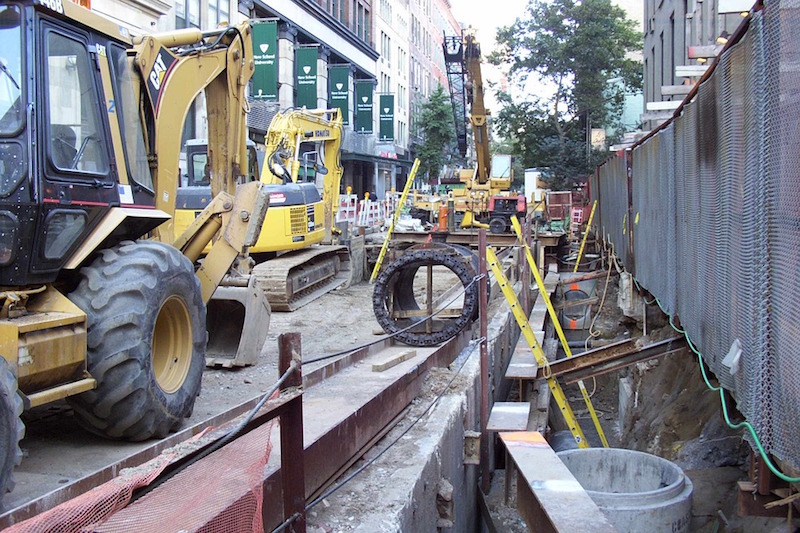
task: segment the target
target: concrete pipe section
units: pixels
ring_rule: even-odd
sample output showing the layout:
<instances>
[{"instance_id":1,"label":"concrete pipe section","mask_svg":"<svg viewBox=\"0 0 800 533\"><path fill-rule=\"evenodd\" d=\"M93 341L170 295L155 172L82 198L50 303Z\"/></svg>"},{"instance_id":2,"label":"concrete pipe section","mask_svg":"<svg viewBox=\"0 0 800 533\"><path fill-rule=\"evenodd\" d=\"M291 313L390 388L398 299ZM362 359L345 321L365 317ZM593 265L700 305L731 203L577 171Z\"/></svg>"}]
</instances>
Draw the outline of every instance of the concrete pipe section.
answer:
<instances>
[{"instance_id":1,"label":"concrete pipe section","mask_svg":"<svg viewBox=\"0 0 800 533\"><path fill-rule=\"evenodd\" d=\"M429 248L411 249L386 266L376 280L373 296L373 311L378 322L387 334L395 334L396 340L412 346L432 346L440 344L455 336L478 316L478 283L473 281L477 275L477 256L469 249L458 245L438 244Z\"/></svg>"},{"instance_id":2,"label":"concrete pipe section","mask_svg":"<svg viewBox=\"0 0 800 533\"><path fill-rule=\"evenodd\" d=\"M571 472L608 519L620 533L681 533L688 532L691 520L692 494L693 486L690 480L677 465L665 459L649 454L632 450L608 448L589 448L558 452L558 456Z\"/></svg>"}]
</instances>

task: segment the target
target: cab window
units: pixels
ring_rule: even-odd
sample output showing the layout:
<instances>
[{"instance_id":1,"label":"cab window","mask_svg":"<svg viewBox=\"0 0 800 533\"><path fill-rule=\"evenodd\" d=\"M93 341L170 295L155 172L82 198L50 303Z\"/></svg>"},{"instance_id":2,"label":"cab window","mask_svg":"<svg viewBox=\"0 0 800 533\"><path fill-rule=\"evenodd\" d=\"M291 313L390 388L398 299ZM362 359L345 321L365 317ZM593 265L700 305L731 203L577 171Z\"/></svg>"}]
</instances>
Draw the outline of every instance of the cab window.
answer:
<instances>
[{"instance_id":1,"label":"cab window","mask_svg":"<svg viewBox=\"0 0 800 533\"><path fill-rule=\"evenodd\" d=\"M59 171L86 174L107 174L109 169L105 139L98 112L98 99L94 83L95 75L86 46L81 42L51 31L47 35L47 74L48 96L47 102L49 143L48 152L50 163Z\"/></svg>"},{"instance_id":2,"label":"cab window","mask_svg":"<svg viewBox=\"0 0 800 533\"><path fill-rule=\"evenodd\" d=\"M123 141L129 174L134 181L150 191L154 188L141 124L138 118L138 105L133 90L133 82L130 63L124 48L114 45L110 45L109 50L113 75L112 80L116 105L116 110L123 136Z\"/></svg>"}]
</instances>

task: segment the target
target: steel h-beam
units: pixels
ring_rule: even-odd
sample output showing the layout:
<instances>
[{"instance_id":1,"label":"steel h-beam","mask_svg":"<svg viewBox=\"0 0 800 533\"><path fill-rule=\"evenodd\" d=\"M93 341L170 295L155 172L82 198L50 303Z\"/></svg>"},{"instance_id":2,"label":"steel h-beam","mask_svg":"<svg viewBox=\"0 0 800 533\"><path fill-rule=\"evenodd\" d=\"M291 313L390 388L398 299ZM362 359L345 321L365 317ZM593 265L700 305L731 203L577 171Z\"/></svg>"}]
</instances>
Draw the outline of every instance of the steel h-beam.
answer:
<instances>
[{"instance_id":1,"label":"steel h-beam","mask_svg":"<svg viewBox=\"0 0 800 533\"><path fill-rule=\"evenodd\" d=\"M565 383L571 383L591 377L607 373L640 362L670 354L683 352L688 348L685 339L680 336L642 346L639 339L632 339L618 342L575 355L569 358L565 358L554 361L549 364L549 371L552 376L562 378ZM537 372L537 378L544 377L543 369L539 368Z\"/></svg>"},{"instance_id":2,"label":"steel h-beam","mask_svg":"<svg viewBox=\"0 0 800 533\"><path fill-rule=\"evenodd\" d=\"M306 533L305 496L305 482L302 395L289 403L286 410L280 417L281 463L284 519L294 518L290 531L301 533ZM293 359L298 366L301 360L301 338L299 333L286 333L279 336L279 374L283 375L292 365ZM302 373L298 367L281 386L281 391L302 387ZM265 515L264 520L265 529L268 529L268 520Z\"/></svg>"}]
</instances>

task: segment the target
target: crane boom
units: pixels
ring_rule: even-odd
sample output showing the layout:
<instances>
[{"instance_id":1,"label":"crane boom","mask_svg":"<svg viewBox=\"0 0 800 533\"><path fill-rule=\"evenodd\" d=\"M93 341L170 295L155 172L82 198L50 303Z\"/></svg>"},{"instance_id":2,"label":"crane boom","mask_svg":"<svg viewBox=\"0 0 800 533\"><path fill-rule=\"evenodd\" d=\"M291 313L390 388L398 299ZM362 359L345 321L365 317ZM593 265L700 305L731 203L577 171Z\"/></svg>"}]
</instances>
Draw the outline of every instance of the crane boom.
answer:
<instances>
[{"instance_id":1,"label":"crane boom","mask_svg":"<svg viewBox=\"0 0 800 533\"><path fill-rule=\"evenodd\" d=\"M475 37L474 31L469 29L460 36L446 36L443 44L445 61L450 87L457 137L462 155L466 155L466 120L468 119L472 129L477 163L475 178L478 183L483 184L489 182L491 175L491 160L489 150L488 113L484 101L484 92L481 69L481 54L480 45ZM469 106L469 112L467 116L467 106Z\"/></svg>"}]
</instances>

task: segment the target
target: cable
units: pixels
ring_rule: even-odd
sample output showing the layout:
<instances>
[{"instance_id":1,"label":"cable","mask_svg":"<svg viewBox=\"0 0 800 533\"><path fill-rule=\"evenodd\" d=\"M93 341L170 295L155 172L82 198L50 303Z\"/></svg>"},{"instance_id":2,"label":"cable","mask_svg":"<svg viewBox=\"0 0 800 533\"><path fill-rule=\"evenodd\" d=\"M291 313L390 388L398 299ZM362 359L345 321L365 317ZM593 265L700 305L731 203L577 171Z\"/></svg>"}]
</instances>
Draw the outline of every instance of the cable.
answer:
<instances>
[{"instance_id":1,"label":"cable","mask_svg":"<svg viewBox=\"0 0 800 533\"><path fill-rule=\"evenodd\" d=\"M779 470L772 461L761 443L760 439L751 423L747 420L737 423L733 423L730 418L724 396L724 388L713 385L710 381L706 372L702 354L691 341L688 333L684 330L677 327L673 322L673 316L666 311L658 298L654 296L654 300L658 305L662 312L669 317L670 326L677 332L683 334L691 351L696 354L704 382L708 389L715 392L719 392L724 421L732 429L737 429L746 428L750 434L757 449L763 461L774 475L785 482L792 483L800 483L800 477L792 477L788 476ZM634 278L635 284L641 289L638 283Z\"/></svg>"},{"instance_id":2,"label":"cable","mask_svg":"<svg viewBox=\"0 0 800 533\"><path fill-rule=\"evenodd\" d=\"M136 493L135 497L132 501L139 499L179 473L214 452L220 449L238 435L253 418L266 402L279 388L286 380L289 376L299 368L299 364L293 360L289 367L274 385L270 391L264 394L261 399L248 414L237 426L229 431L221 438L213 443L208 447L163 477L159 477Z\"/></svg>"},{"instance_id":3,"label":"cable","mask_svg":"<svg viewBox=\"0 0 800 533\"><path fill-rule=\"evenodd\" d=\"M392 338L413 328L435 316L443 311L465 293L478 281L483 278L483 273L474 277L467 285L463 286L462 290L453 296L454 297L440 308L429 315L411 323L410 325L393 333L382 336L376 340L338 352L307 360L303 360L303 364L308 364L317 362L348 354L379 343L387 339Z\"/></svg>"},{"instance_id":4,"label":"cable","mask_svg":"<svg viewBox=\"0 0 800 533\"><path fill-rule=\"evenodd\" d=\"M611 258L610 261L603 294L600 304L597 311L590 324L589 330L589 335L586 339L584 345L585 351L588 351L588 344L591 339L600 336L600 332L593 331L594 325L604 305L607 294L612 268L612 266L616 264L616 260L612 250ZM619 267L616 268L619 272Z\"/></svg>"},{"instance_id":5,"label":"cable","mask_svg":"<svg viewBox=\"0 0 800 533\"><path fill-rule=\"evenodd\" d=\"M482 337L478 339L470 341L469 354L464 360L458 368L447 384L428 407L404 430L382 450L364 464L347 476L341 481L326 491L313 501L308 504L305 510L308 511L342 487L359 474L374 463L384 454L396 444L430 411L436 406L443 397L466 364L470 359L476 348L485 340L490 341Z\"/></svg>"}]
</instances>

